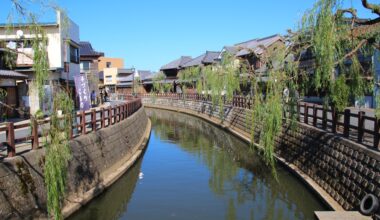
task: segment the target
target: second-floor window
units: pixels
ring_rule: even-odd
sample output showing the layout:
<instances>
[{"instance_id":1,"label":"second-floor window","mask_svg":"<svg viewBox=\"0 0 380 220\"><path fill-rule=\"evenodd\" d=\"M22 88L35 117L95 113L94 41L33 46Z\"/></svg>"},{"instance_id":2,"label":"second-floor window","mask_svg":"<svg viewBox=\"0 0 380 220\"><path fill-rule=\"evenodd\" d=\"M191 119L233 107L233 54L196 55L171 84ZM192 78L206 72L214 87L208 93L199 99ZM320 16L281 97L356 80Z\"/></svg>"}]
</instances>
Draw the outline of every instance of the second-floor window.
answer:
<instances>
[{"instance_id":1,"label":"second-floor window","mask_svg":"<svg viewBox=\"0 0 380 220\"><path fill-rule=\"evenodd\" d=\"M81 66L80 64L81 70L87 71L88 70L90 70L90 61L81 61Z\"/></svg>"},{"instance_id":2,"label":"second-floor window","mask_svg":"<svg viewBox=\"0 0 380 220\"><path fill-rule=\"evenodd\" d=\"M106 62L106 66L107 68L111 68L112 64L111 62Z\"/></svg>"},{"instance_id":3,"label":"second-floor window","mask_svg":"<svg viewBox=\"0 0 380 220\"><path fill-rule=\"evenodd\" d=\"M72 45L70 45L70 62L75 63L79 63L79 49L77 48Z\"/></svg>"},{"instance_id":4,"label":"second-floor window","mask_svg":"<svg viewBox=\"0 0 380 220\"><path fill-rule=\"evenodd\" d=\"M105 78L105 82L108 83L112 83L113 79L112 76L106 76Z\"/></svg>"}]
</instances>

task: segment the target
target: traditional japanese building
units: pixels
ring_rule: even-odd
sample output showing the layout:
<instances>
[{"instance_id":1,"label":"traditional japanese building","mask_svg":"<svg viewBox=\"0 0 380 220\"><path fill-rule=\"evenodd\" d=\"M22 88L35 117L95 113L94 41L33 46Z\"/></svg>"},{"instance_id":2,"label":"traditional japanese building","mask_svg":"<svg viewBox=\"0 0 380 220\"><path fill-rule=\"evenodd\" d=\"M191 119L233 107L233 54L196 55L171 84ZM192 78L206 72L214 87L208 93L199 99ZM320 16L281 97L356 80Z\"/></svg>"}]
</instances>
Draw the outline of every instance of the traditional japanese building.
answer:
<instances>
[{"instance_id":1,"label":"traditional japanese building","mask_svg":"<svg viewBox=\"0 0 380 220\"><path fill-rule=\"evenodd\" d=\"M23 97L19 107L27 109L32 115L40 109L47 115L52 109L52 100L57 86L68 88L75 99L75 93L74 86L74 76L80 74L79 37L79 26L65 16L59 11L57 11L56 22L32 24L25 23L17 24L0 24L0 42L4 43L6 47L17 52L15 60L15 65L11 69L27 76L27 79L17 84L19 97ZM33 66L33 58L34 52L32 46L32 40L37 37L35 33L31 32L31 27L37 25L46 33L48 43L46 48L48 57L49 69L48 81L44 87L45 93L43 100L40 100L35 84L36 75Z\"/></svg>"},{"instance_id":2,"label":"traditional japanese building","mask_svg":"<svg viewBox=\"0 0 380 220\"><path fill-rule=\"evenodd\" d=\"M87 41L81 41L80 44L80 70L81 74L85 74L87 77L89 84L89 90L91 91L95 91L97 95L98 93L99 95L99 86L101 86L100 78L99 63L99 58L104 56L104 54L105 53L94 50L91 43Z\"/></svg>"}]
</instances>

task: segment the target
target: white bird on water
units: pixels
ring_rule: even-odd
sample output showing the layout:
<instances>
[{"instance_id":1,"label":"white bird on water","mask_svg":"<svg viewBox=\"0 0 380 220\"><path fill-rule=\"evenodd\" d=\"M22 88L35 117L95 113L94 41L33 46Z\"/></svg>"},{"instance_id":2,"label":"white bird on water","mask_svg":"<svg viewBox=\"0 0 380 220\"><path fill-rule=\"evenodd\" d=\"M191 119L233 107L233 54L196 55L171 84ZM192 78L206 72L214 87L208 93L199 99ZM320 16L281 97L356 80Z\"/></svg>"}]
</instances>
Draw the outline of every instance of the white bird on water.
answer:
<instances>
[{"instance_id":1,"label":"white bird on water","mask_svg":"<svg viewBox=\"0 0 380 220\"><path fill-rule=\"evenodd\" d=\"M144 174L142 174L144 173L140 171L139 176L140 181L142 179L143 179Z\"/></svg>"}]
</instances>

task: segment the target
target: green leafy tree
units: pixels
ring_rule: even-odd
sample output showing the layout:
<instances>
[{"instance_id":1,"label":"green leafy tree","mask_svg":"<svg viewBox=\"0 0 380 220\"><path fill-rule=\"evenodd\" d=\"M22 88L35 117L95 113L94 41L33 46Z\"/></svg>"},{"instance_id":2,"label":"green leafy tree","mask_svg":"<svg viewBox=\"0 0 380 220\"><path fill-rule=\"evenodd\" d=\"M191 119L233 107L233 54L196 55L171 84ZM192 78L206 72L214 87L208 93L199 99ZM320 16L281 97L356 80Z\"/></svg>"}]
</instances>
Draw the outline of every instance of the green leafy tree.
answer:
<instances>
[{"instance_id":1,"label":"green leafy tree","mask_svg":"<svg viewBox=\"0 0 380 220\"><path fill-rule=\"evenodd\" d=\"M162 93L166 93L171 91L172 89L172 84L170 83L165 82L166 77L164 73L162 72L158 72L153 78L153 91L155 92Z\"/></svg>"},{"instance_id":2,"label":"green leafy tree","mask_svg":"<svg viewBox=\"0 0 380 220\"><path fill-rule=\"evenodd\" d=\"M61 209L64 201L66 186L66 181L68 162L71 157L69 142L71 134L72 124L73 101L69 92L64 87L58 85L55 90L53 105L53 111L50 116L51 122L45 144L46 152L44 160L45 164L44 172L47 195L47 209L50 216L57 220L63 219ZM36 12L28 10L29 4L38 4L46 10L61 10L59 7L47 1L32 2L28 2L16 0L10 0L13 9L10 13L8 17L29 24L26 28L29 33L33 37L29 39L23 39L26 44L26 40L30 41L33 50L33 54L26 54L19 50L13 48L5 47L1 49L5 54L5 60L14 60L9 63L9 68L14 68L16 57L21 54L33 60L33 68L36 76L33 83L38 90L39 101L44 99L44 87L49 77L49 63L47 51L48 39L45 31L38 21L38 16ZM68 34L68 19L63 12L64 21L61 27L64 33ZM16 32L15 28L12 24L13 19L11 19L7 28L9 32ZM62 111L63 115L58 115L58 110ZM31 115L32 120L38 120Z\"/></svg>"}]
</instances>

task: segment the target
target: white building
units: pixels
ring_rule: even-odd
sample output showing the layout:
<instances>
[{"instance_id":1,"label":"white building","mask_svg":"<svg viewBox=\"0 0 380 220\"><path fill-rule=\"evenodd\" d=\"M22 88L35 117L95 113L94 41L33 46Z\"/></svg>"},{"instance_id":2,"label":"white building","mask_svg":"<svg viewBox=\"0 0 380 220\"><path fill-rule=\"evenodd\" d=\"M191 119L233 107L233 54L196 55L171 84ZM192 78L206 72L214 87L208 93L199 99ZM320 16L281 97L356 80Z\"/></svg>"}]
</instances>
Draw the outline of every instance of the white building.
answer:
<instances>
[{"instance_id":1,"label":"white building","mask_svg":"<svg viewBox=\"0 0 380 220\"><path fill-rule=\"evenodd\" d=\"M33 81L36 75L33 69L33 61L30 57L20 53L18 53L15 70L18 72L28 75L28 80L16 82L18 86L19 102L19 107L30 108L30 113L34 114L39 108L46 113L50 111L52 98L55 86L61 85L66 86L66 82L72 91L72 94L75 94L73 81L73 77L80 74L79 33L79 26L65 16L59 11L57 11L57 18L56 22L48 23L40 23L37 25L45 31L48 42L47 48L49 67L49 79L45 87L46 94L46 98L40 102ZM0 25L0 41L3 41L10 48L15 49L31 56L34 54L31 43L27 39L32 39L37 36L30 31L31 24L8 24L4 25Z\"/></svg>"}]
</instances>

